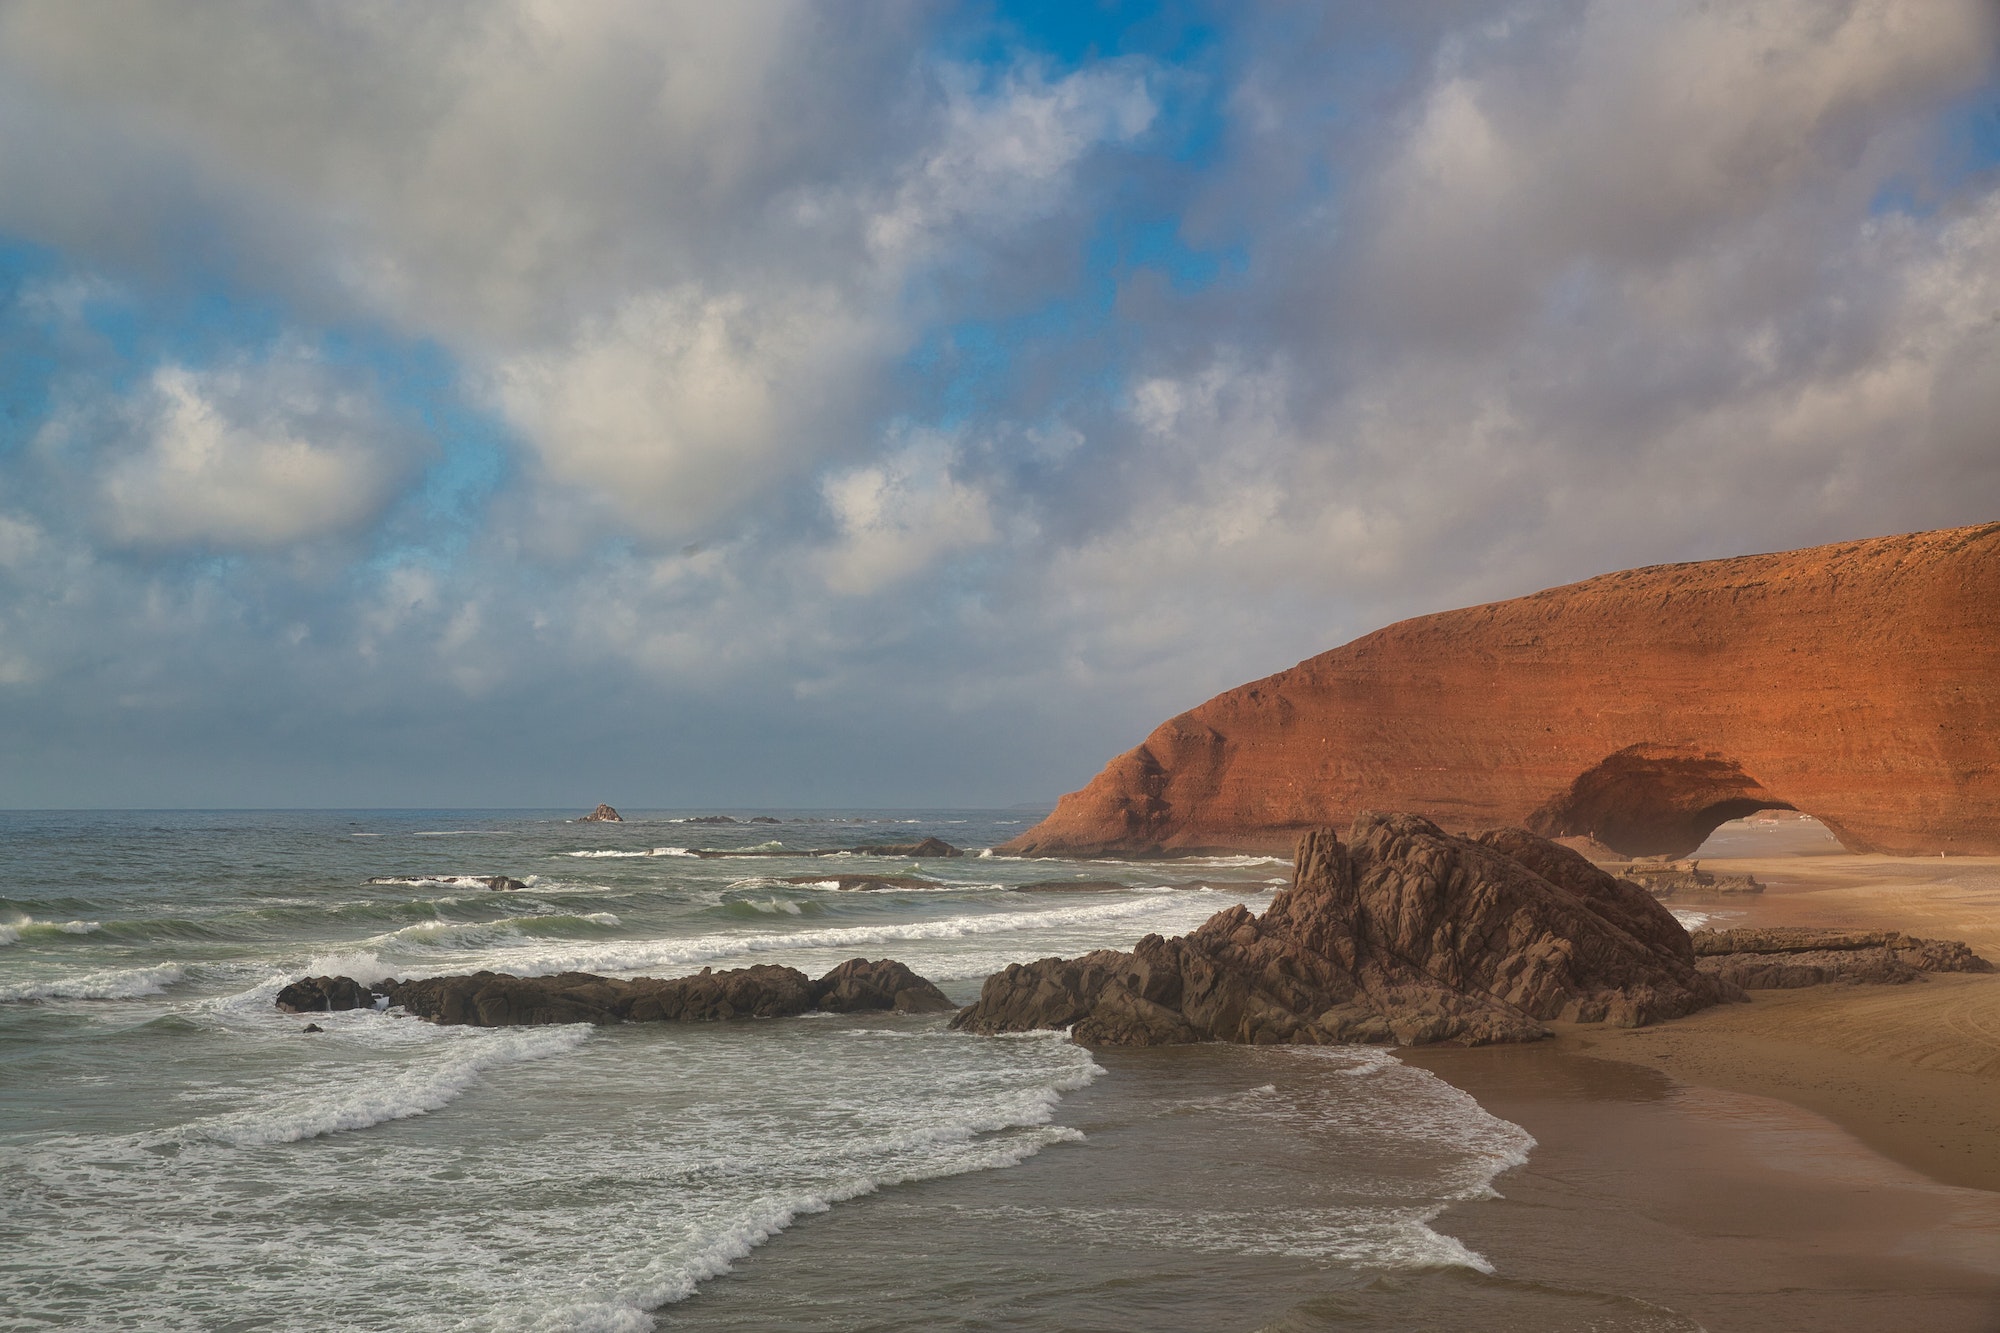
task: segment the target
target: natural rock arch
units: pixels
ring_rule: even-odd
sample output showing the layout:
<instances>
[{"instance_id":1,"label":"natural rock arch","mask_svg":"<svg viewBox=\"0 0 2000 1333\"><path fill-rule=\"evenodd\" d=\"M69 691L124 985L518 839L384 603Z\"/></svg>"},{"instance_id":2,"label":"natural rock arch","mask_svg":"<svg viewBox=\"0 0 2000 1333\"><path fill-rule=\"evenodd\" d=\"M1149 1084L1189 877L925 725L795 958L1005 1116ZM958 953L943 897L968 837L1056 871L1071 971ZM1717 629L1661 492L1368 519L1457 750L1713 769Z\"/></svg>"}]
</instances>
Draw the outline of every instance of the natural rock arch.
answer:
<instances>
[{"instance_id":1,"label":"natural rock arch","mask_svg":"<svg viewBox=\"0 0 2000 1333\"><path fill-rule=\"evenodd\" d=\"M1288 852L1301 833L1373 810L1415 811L1454 831L1531 823L1543 832L1588 833L1626 854L1691 852L1721 822L1761 808L1795 808L1819 818L1850 851L2000 855L2000 522L1781 553L1623 571L1525 597L1407 620L1215 698L1165 723L1002 851L1028 855L1158 855L1216 851Z\"/></svg>"},{"instance_id":2,"label":"natural rock arch","mask_svg":"<svg viewBox=\"0 0 2000 1333\"><path fill-rule=\"evenodd\" d=\"M1698 848L1717 827L1761 810L1797 808L1769 791L1731 758L1691 746L1641 743L1618 750L1578 776L1567 789L1530 814L1525 822L1528 829L1550 838L1583 834L1630 856L1684 855Z\"/></svg>"}]
</instances>

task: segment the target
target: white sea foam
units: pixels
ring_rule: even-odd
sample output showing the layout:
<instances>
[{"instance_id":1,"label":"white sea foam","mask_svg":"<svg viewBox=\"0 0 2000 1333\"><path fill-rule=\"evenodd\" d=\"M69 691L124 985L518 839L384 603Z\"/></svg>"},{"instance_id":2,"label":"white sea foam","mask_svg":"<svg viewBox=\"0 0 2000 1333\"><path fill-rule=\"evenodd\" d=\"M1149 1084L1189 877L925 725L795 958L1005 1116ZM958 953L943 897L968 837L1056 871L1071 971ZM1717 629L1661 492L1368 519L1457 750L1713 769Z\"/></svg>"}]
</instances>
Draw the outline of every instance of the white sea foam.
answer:
<instances>
[{"instance_id":1,"label":"white sea foam","mask_svg":"<svg viewBox=\"0 0 2000 1333\"><path fill-rule=\"evenodd\" d=\"M1184 910L1192 899L1205 899L1201 906L1210 906L1219 895L1187 893L1135 895L1128 901L1036 911L959 915L930 920L786 931L740 931L662 939L620 941L554 949L538 943L490 949L479 956L478 965L519 975L546 975L565 971L636 972L653 968L698 966L724 959L764 954L867 947L911 941L941 941L1099 926L1157 915L1165 903Z\"/></svg>"},{"instance_id":2,"label":"white sea foam","mask_svg":"<svg viewBox=\"0 0 2000 1333\"><path fill-rule=\"evenodd\" d=\"M1691 932L1700 928L1712 919L1712 913L1684 908L1668 908L1670 912L1683 928Z\"/></svg>"},{"instance_id":3,"label":"white sea foam","mask_svg":"<svg viewBox=\"0 0 2000 1333\"><path fill-rule=\"evenodd\" d=\"M186 972L179 964L167 963L144 968L103 970L63 977L30 981L0 986L0 1001L131 999L164 993L167 988L185 979Z\"/></svg>"},{"instance_id":4,"label":"white sea foam","mask_svg":"<svg viewBox=\"0 0 2000 1333\"><path fill-rule=\"evenodd\" d=\"M559 855L575 858L601 858L620 859L666 857L694 857L695 853L687 848L669 846L642 850L577 850L560 853Z\"/></svg>"},{"instance_id":5,"label":"white sea foam","mask_svg":"<svg viewBox=\"0 0 2000 1333\"><path fill-rule=\"evenodd\" d=\"M573 1050L591 1037L589 1026L569 1026L488 1030L452 1029L442 1052L388 1073L359 1069L351 1083L316 1081L313 1087L274 1097L264 1104L191 1123L182 1132L237 1147L250 1147L295 1141L342 1131L357 1130L442 1109L472 1085L482 1071L495 1066L539 1059ZM364 1016L363 1022L395 1024L395 1020Z\"/></svg>"},{"instance_id":6,"label":"white sea foam","mask_svg":"<svg viewBox=\"0 0 2000 1333\"><path fill-rule=\"evenodd\" d=\"M15 915L0 923L0 945L18 943L24 936L80 935L98 932L103 928L98 921L72 920L65 922L44 922L25 915Z\"/></svg>"}]
</instances>

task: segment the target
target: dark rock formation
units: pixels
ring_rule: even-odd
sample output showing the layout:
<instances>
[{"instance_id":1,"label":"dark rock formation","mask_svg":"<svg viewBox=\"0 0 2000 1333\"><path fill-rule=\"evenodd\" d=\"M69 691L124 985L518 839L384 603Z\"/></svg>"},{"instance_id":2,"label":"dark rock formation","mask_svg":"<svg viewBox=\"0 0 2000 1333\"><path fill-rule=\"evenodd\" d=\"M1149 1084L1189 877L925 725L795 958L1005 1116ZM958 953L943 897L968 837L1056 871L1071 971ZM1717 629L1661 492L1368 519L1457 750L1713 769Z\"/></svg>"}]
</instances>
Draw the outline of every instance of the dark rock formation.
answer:
<instances>
[{"instance_id":1,"label":"dark rock formation","mask_svg":"<svg viewBox=\"0 0 2000 1333\"><path fill-rule=\"evenodd\" d=\"M1919 939L1899 932L1770 927L1695 931L1691 939L1700 969L1744 989L1789 989L1836 982L1854 984L1903 984L1936 972L1992 972L1994 965L1977 955L1963 942Z\"/></svg>"},{"instance_id":2,"label":"dark rock formation","mask_svg":"<svg viewBox=\"0 0 2000 1333\"><path fill-rule=\"evenodd\" d=\"M828 849L815 854L829 854L842 850L855 854L917 859L934 858L955 858L963 855L962 850L937 837L928 837L919 842L906 844L872 844L843 849Z\"/></svg>"},{"instance_id":3,"label":"dark rock formation","mask_svg":"<svg viewBox=\"0 0 2000 1333\"><path fill-rule=\"evenodd\" d=\"M300 1030L305 1034L323 1033L324 1029L316 1023L310 1023Z\"/></svg>"},{"instance_id":4,"label":"dark rock formation","mask_svg":"<svg viewBox=\"0 0 2000 1333\"><path fill-rule=\"evenodd\" d=\"M697 825L734 825L739 822L734 818L726 815L713 815L709 816L691 817L681 822Z\"/></svg>"},{"instance_id":5,"label":"dark rock formation","mask_svg":"<svg viewBox=\"0 0 2000 1333\"><path fill-rule=\"evenodd\" d=\"M807 875L787 877L780 882L796 885L821 885L830 884L840 891L876 891L933 889L942 887L940 882L915 876L855 874Z\"/></svg>"},{"instance_id":6,"label":"dark rock formation","mask_svg":"<svg viewBox=\"0 0 2000 1333\"><path fill-rule=\"evenodd\" d=\"M346 976L319 976L304 978L288 985L278 992L275 1003L279 1010L291 1013L342 1011L373 1006L378 996L387 993L358 983Z\"/></svg>"},{"instance_id":7,"label":"dark rock formation","mask_svg":"<svg viewBox=\"0 0 2000 1333\"><path fill-rule=\"evenodd\" d=\"M753 824L768 824L772 825L781 824L783 821L775 817L765 816L757 816L749 818L746 822Z\"/></svg>"},{"instance_id":8,"label":"dark rock formation","mask_svg":"<svg viewBox=\"0 0 2000 1333\"><path fill-rule=\"evenodd\" d=\"M890 1010L909 1013L947 1012L957 1007L932 983L912 972L906 965L894 960L868 961L857 957L838 966L813 985L817 1008L836 1013Z\"/></svg>"},{"instance_id":9,"label":"dark rock formation","mask_svg":"<svg viewBox=\"0 0 2000 1333\"><path fill-rule=\"evenodd\" d=\"M1298 845L1293 882L1260 918L1238 905L1218 914L1188 937L1146 936L1130 954L1111 951L1010 967L988 979L977 1002L956 1016L954 1027L988 1033L1070 1026L1077 1040L1095 1044L1167 1044L1215 1039L1256 1044L1454 1041L1471 1044L1535 1039L1552 1019L1637 1025L1685 1014L1735 995L1730 986L1697 970L1688 935L1648 894L1597 869L1581 856L1520 829L1500 830L1476 841L1450 835L1417 815L1364 815L1354 823L1345 846L1330 829L1309 833Z\"/></svg>"},{"instance_id":10,"label":"dark rock formation","mask_svg":"<svg viewBox=\"0 0 2000 1333\"><path fill-rule=\"evenodd\" d=\"M1780 553L1625 571L1507 601L1407 620L1230 692L1166 722L1002 851L1025 855L1160 855L1215 851L1287 852L1301 833L1373 808L1413 809L1457 830L1518 823L1550 836L1584 835L1627 856L1690 854L1719 824L1761 809L1796 809L1817 816L1850 851L2000 854L2000 542L2000 523Z\"/></svg>"},{"instance_id":11,"label":"dark rock formation","mask_svg":"<svg viewBox=\"0 0 2000 1333\"><path fill-rule=\"evenodd\" d=\"M580 817L577 822L624 822L620 813L608 804L600 803L591 814Z\"/></svg>"},{"instance_id":12,"label":"dark rock formation","mask_svg":"<svg viewBox=\"0 0 2000 1333\"><path fill-rule=\"evenodd\" d=\"M797 970L768 964L718 972L706 968L697 975L669 980L608 978L586 973L566 973L544 977L519 977L489 972L408 981L393 989L393 1002L412 1015L446 1025L501 1026L577 1023L608 1024L625 1021L696 1021L797 1015L813 1008L812 982Z\"/></svg>"},{"instance_id":13,"label":"dark rock formation","mask_svg":"<svg viewBox=\"0 0 2000 1333\"><path fill-rule=\"evenodd\" d=\"M1752 875L1719 875L1701 869L1697 861L1649 861L1599 863L1606 871L1637 884L1657 898L1754 893L1764 892L1764 886Z\"/></svg>"},{"instance_id":14,"label":"dark rock formation","mask_svg":"<svg viewBox=\"0 0 2000 1333\"><path fill-rule=\"evenodd\" d=\"M523 977L491 972L364 985L345 977L313 977L294 983L278 993L277 1007L291 1013L370 1007L379 996L416 1017L445 1025L496 1026L664 1021L686 1022L791 1016L817 1009L842 1013L876 1010L915 1013L941 1012L954 1006L936 987L897 961L852 959L815 982L793 967L758 965L666 980L650 978L619 979L574 972L545 977Z\"/></svg>"}]
</instances>

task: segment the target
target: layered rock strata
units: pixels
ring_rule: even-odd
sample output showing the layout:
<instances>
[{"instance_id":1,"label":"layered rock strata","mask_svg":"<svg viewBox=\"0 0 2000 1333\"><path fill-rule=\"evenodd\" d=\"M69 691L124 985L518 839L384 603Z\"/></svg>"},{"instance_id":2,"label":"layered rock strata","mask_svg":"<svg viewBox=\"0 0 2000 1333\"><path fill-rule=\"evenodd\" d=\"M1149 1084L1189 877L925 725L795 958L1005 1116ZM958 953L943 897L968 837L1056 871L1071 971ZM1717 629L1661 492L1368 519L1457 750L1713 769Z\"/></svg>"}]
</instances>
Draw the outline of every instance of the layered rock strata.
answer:
<instances>
[{"instance_id":1,"label":"layered rock strata","mask_svg":"<svg viewBox=\"0 0 2000 1333\"><path fill-rule=\"evenodd\" d=\"M1475 840L1447 834L1431 821L1414 815L1365 815L1354 823L1344 844L1332 830L1311 831L1298 844L1293 882L1260 917L1233 906L1184 937L1147 936L1130 952L1106 951L1012 966L988 978L978 1000L952 1020L963 1031L994 1033L1065 1027L1087 1045L1154 1045L1216 1040L1256 1044L1507 1042L1539 1039L1552 1019L1637 1025L1689 1013L1737 994L1728 983L1698 971L1688 933L1649 894L1600 870L1580 855L1521 829L1500 830Z\"/></svg>"},{"instance_id":2,"label":"layered rock strata","mask_svg":"<svg viewBox=\"0 0 2000 1333\"><path fill-rule=\"evenodd\" d=\"M1743 989L1790 989L1832 983L1861 984L1901 984L1922 979L1926 973L1953 972L1989 973L1995 968L1962 942L1920 939L1898 932L1769 927L1693 932L1692 941L1698 968Z\"/></svg>"},{"instance_id":3,"label":"layered rock strata","mask_svg":"<svg viewBox=\"0 0 2000 1333\"><path fill-rule=\"evenodd\" d=\"M1286 852L1301 833L1374 807L1413 810L1458 830L1520 823L1550 836L1585 835L1627 857L1689 854L1720 824L1764 808L1794 808L1818 817L1849 850L1901 854L2000 852L2000 523L1771 554L1622 571L1521 598L1407 620L1217 697L1165 723L1002 851L1017 854L1150 856L1218 851Z\"/></svg>"},{"instance_id":4,"label":"layered rock strata","mask_svg":"<svg viewBox=\"0 0 2000 1333\"><path fill-rule=\"evenodd\" d=\"M897 961L855 959L840 965L816 982L794 968L765 965L719 971L705 968L697 975L672 979L606 977L574 972L545 977L522 977L490 972L364 985L346 977L309 977L285 987L275 999L278 1009L296 1014L393 1005L414 1016L444 1025L497 1026L664 1021L686 1022L793 1016L817 1009L830 1012L892 1011L910 1013L944 1012L955 1007L934 985Z\"/></svg>"}]
</instances>

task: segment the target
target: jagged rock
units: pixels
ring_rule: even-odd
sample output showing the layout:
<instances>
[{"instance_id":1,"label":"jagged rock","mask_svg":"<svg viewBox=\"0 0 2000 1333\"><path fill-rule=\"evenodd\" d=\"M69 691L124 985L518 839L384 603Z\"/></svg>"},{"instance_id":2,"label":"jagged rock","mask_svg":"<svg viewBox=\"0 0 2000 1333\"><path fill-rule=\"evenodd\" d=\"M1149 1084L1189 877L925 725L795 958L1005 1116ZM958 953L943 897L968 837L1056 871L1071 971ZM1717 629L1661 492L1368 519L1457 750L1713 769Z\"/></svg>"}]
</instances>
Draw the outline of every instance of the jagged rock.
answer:
<instances>
[{"instance_id":1,"label":"jagged rock","mask_svg":"<svg viewBox=\"0 0 2000 1333\"><path fill-rule=\"evenodd\" d=\"M1994 965L1974 953L1964 942L1919 939L1900 932L1767 927L1696 931L1691 938L1700 969L1744 989L1789 989L1831 983L1864 984L1904 984L1937 972L1992 972Z\"/></svg>"},{"instance_id":2,"label":"jagged rock","mask_svg":"<svg viewBox=\"0 0 2000 1333\"><path fill-rule=\"evenodd\" d=\"M883 1010L910 1013L947 1012L957 1007L934 985L898 961L855 958L843 963L813 985L817 1008L837 1013Z\"/></svg>"},{"instance_id":3,"label":"jagged rock","mask_svg":"<svg viewBox=\"0 0 2000 1333\"><path fill-rule=\"evenodd\" d=\"M362 984L344 976L318 976L304 978L281 989L276 996L276 1007L284 1012L297 1013L341 1011L372 1007L378 995L386 993Z\"/></svg>"},{"instance_id":4,"label":"jagged rock","mask_svg":"<svg viewBox=\"0 0 2000 1333\"><path fill-rule=\"evenodd\" d=\"M318 1033L323 1033L324 1029L316 1023L310 1023L300 1030L306 1034Z\"/></svg>"},{"instance_id":5,"label":"jagged rock","mask_svg":"<svg viewBox=\"0 0 2000 1333\"><path fill-rule=\"evenodd\" d=\"M817 854L827 854L831 851L843 850L856 854L885 856L914 859L959 857L963 855L962 850L937 837L928 837L919 842L908 844L872 844L843 849L830 849Z\"/></svg>"},{"instance_id":6,"label":"jagged rock","mask_svg":"<svg viewBox=\"0 0 2000 1333\"><path fill-rule=\"evenodd\" d=\"M1510 600L1407 620L1212 699L1164 723L1001 851L1027 856L1147 856L1219 851L1286 852L1306 829L1344 823L1363 807L1413 810L1460 829L1520 824L1550 836L1586 836L1627 856L1691 854L1718 825L1761 809L1796 809L1818 817L1849 851L2000 855L2000 530L2000 522L1787 552L1624 571Z\"/></svg>"},{"instance_id":7,"label":"jagged rock","mask_svg":"<svg viewBox=\"0 0 2000 1333\"><path fill-rule=\"evenodd\" d=\"M841 891L927 890L942 887L940 882L916 876L856 874L838 874L834 875L806 875L786 877L780 882L796 885L830 885Z\"/></svg>"},{"instance_id":8,"label":"jagged rock","mask_svg":"<svg viewBox=\"0 0 2000 1333\"><path fill-rule=\"evenodd\" d=\"M937 1012L953 1007L937 988L897 961L854 959L844 963L816 982L795 968L757 965L671 979L613 978L574 972L545 977L523 977L491 972L384 983L371 989L345 977L310 977L281 990L277 1006L289 1012L366 1007L379 995L413 1016L444 1025L497 1026L664 1021L686 1022L791 1016L822 1008L832 1013L883 1009L914 1013Z\"/></svg>"},{"instance_id":9,"label":"jagged rock","mask_svg":"<svg viewBox=\"0 0 2000 1333\"><path fill-rule=\"evenodd\" d=\"M1330 829L1309 833L1297 848L1293 886L1279 893L1261 918L1238 905L1219 913L1187 937L1143 939L1130 954L1112 951L1011 966L988 979L978 1001L954 1018L955 1028L988 1033L1067 1027L1084 1043L1151 1045L1215 1039L1253 1044L1456 1041L1467 1044L1529 1040L1545 1035L1549 1019L1636 1025L1685 1014L1737 994L1728 984L1698 971L1686 931L1647 894L1598 870L1581 856L1520 829L1500 830L1477 841L1451 836L1424 818L1408 815L1363 815L1344 844Z\"/></svg>"},{"instance_id":10,"label":"jagged rock","mask_svg":"<svg viewBox=\"0 0 2000 1333\"><path fill-rule=\"evenodd\" d=\"M600 803L591 814L580 817L578 822L624 822L620 813L608 804Z\"/></svg>"}]
</instances>

